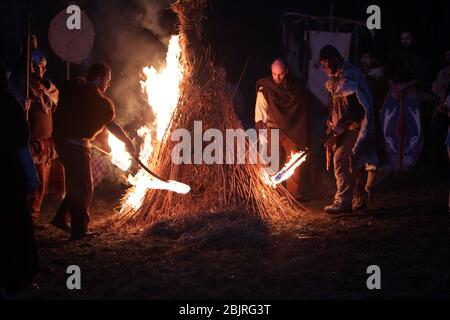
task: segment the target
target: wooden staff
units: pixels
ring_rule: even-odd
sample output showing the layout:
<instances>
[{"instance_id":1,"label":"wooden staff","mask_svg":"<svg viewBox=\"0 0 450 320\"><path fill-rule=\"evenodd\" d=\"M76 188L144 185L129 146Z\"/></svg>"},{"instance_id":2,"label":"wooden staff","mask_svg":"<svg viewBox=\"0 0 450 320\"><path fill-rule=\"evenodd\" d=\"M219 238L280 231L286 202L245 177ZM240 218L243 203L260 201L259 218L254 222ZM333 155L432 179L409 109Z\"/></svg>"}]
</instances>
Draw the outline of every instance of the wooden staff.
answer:
<instances>
[{"instance_id":1,"label":"wooden staff","mask_svg":"<svg viewBox=\"0 0 450 320\"><path fill-rule=\"evenodd\" d=\"M31 48L30 44L31 38L31 0L28 0L27 7L27 12L26 33L26 48L27 52L26 65L26 91L25 95L26 97L25 104L26 105L30 98L30 74L31 52ZM27 122L29 119L29 112L28 108L25 107L25 115Z\"/></svg>"},{"instance_id":2,"label":"wooden staff","mask_svg":"<svg viewBox=\"0 0 450 320\"><path fill-rule=\"evenodd\" d=\"M253 55L250 55L246 62L242 71L241 74L240 78L237 84L236 85L235 89L233 93L232 100L235 97L239 89L239 87L241 83L246 71L250 61L252 59Z\"/></svg>"}]
</instances>

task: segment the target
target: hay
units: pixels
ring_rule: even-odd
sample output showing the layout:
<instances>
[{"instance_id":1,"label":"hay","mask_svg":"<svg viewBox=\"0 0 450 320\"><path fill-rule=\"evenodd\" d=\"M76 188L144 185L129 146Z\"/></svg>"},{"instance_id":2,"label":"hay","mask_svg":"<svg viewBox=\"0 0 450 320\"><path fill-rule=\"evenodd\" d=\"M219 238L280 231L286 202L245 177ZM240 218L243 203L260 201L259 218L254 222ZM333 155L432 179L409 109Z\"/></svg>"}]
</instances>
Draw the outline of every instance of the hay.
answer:
<instances>
[{"instance_id":1,"label":"hay","mask_svg":"<svg viewBox=\"0 0 450 320\"><path fill-rule=\"evenodd\" d=\"M228 211L227 212L207 213L199 213L194 216L189 216L183 217L175 222L168 220L160 220L151 225L146 232L146 236L173 240L177 242L178 247L190 246L199 249L207 249L211 250L216 249L255 248L264 248L270 245L270 231L266 224L257 217L251 216L244 212Z\"/></svg>"},{"instance_id":2,"label":"hay","mask_svg":"<svg viewBox=\"0 0 450 320\"><path fill-rule=\"evenodd\" d=\"M182 195L160 190L148 190L142 205L137 211L130 210L121 214L117 224L121 227L144 228L159 220L176 220L186 216L209 212L239 211L248 213L265 221L272 221L307 209L297 203L282 186L274 189L266 185L261 178L262 164L228 165L174 165L171 158L172 151L176 143L169 139L170 135L175 129L182 128L186 129L193 135L195 121L202 121L204 130L215 128L225 133L226 129L242 129L241 125L234 111L232 98L226 90L224 83L216 79L208 51L202 44L201 22L203 9L207 2L203 0L180 0L171 7L179 16L179 28L181 37L186 74L181 87L181 94L179 102L165 136L157 152L149 165L155 173L164 178L179 181L190 185L192 190L188 195ZM247 140L246 150L247 154L249 149Z\"/></svg>"}]
</instances>

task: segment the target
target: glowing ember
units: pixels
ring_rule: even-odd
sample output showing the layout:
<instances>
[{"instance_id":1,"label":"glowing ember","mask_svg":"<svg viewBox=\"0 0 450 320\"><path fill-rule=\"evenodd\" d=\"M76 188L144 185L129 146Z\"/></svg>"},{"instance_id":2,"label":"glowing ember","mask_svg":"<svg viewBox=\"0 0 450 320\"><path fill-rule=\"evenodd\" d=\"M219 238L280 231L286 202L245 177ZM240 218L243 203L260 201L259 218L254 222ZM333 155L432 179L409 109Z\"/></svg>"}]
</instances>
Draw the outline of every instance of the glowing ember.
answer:
<instances>
[{"instance_id":1,"label":"glowing ember","mask_svg":"<svg viewBox=\"0 0 450 320\"><path fill-rule=\"evenodd\" d=\"M126 148L124 143L118 139L112 134L108 132L109 136L108 139L108 143L111 149L111 158L112 163L122 170L127 171L131 167L132 161L131 155L126 151Z\"/></svg>"},{"instance_id":2,"label":"glowing ember","mask_svg":"<svg viewBox=\"0 0 450 320\"><path fill-rule=\"evenodd\" d=\"M268 171L265 171L261 173L262 178L265 183L270 186L274 188L281 183L289 179L294 173L297 168L303 163L307 160L307 152L302 151L295 153L291 154L291 158L289 162L285 164L284 168L281 169L278 173L274 175L270 175Z\"/></svg>"}]
</instances>

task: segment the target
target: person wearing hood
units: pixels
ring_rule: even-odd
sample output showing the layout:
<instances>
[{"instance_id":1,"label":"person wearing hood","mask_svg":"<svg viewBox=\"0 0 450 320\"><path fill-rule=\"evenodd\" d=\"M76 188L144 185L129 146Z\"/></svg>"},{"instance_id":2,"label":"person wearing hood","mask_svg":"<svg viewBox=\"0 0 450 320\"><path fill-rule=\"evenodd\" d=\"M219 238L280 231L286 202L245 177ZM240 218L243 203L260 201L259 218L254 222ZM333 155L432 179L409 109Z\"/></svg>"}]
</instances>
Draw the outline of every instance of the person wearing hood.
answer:
<instances>
[{"instance_id":1,"label":"person wearing hood","mask_svg":"<svg viewBox=\"0 0 450 320\"><path fill-rule=\"evenodd\" d=\"M331 214L352 213L352 203L354 209L361 209L365 207L365 191L370 191L370 186L366 185L365 170L374 168L378 163L375 141L375 115L371 88L362 72L345 60L337 49L331 45L327 45L320 50L320 64L329 79L326 84L329 95L329 103L330 111L328 123L328 132L329 139L327 144L334 154L333 163L337 189L333 204L325 208L325 212Z\"/></svg>"}]
</instances>

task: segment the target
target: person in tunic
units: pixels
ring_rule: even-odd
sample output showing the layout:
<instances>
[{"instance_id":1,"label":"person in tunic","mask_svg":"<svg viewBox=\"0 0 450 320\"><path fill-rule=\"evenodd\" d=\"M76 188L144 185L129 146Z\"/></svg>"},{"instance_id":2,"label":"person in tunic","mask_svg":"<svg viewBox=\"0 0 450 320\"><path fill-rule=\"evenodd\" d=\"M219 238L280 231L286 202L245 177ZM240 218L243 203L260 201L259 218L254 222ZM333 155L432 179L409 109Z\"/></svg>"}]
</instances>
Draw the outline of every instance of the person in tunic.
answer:
<instances>
[{"instance_id":1,"label":"person in tunic","mask_svg":"<svg viewBox=\"0 0 450 320\"><path fill-rule=\"evenodd\" d=\"M418 90L423 87L424 77L424 69L422 61L413 48L414 43L414 39L411 32L402 32L400 38L400 48L391 53L385 68L389 89L381 113L381 120L387 147L387 153L390 167L394 171L405 171L413 169L417 163L422 152L424 141L424 130L422 123L421 104L418 95Z\"/></svg>"},{"instance_id":2,"label":"person in tunic","mask_svg":"<svg viewBox=\"0 0 450 320\"><path fill-rule=\"evenodd\" d=\"M110 85L111 77L111 70L109 66L103 63L95 63L89 70L86 80L79 78L68 81L62 88L58 108L54 116L54 138L59 156L65 169L66 187L67 193L52 222L53 226L71 233L71 240L79 240L94 234L89 231L90 216L89 209L93 194L93 183L91 167L91 142L106 128L126 145L128 151L133 157L136 151L134 144L119 125L114 121L115 113L114 103L104 95ZM70 217L71 225L67 224Z\"/></svg>"},{"instance_id":3,"label":"person in tunic","mask_svg":"<svg viewBox=\"0 0 450 320\"><path fill-rule=\"evenodd\" d=\"M346 61L335 47L328 45L321 49L319 59L324 71L329 78L326 87L329 92L329 98L330 112L328 124L328 147L333 150L334 158L333 163L337 189L334 199L334 203L325 208L325 212L332 214L348 213L352 211L352 203L355 197L358 201L353 205L357 210L365 206L364 196L365 186L365 168L378 165L375 142L375 114L373 106L373 99L371 89L367 81L361 71Z\"/></svg>"},{"instance_id":4,"label":"person in tunic","mask_svg":"<svg viewBox=\"0 0 450 320\"><path fill-rule=\"evenodd\" d=\"M281 59L277 59L271 65L272 76L260 79L257 83L257 94L255 110L255 117L256 129L279 130L279 141L269 141L269 143L277 143L281 148L282 158L289 160L291 154L298 151L307 149L309 146L309 126L310 122L308 109L310 94L300 83L295 77L290 74L286 63ZM288 179L286 183L288 191L296 198L302 198L303 188L301 184L301 171L298 167L294 174ZM268 136L271 136L270 131Z\"/></svg>"},{"instance_id":5,"label":"person in tunic","mask_svg":"<svg viewBox=\"0 0 450 320\"><path fill-rule=\"evenodd\" d=\"M29 112L29 118L31 134L30 146L41 183L41 184L30 196L30 204L34 223L37 223L41 215L41 208L49 183L48 179L50 175L52 162L57 156L52 138L53 124L53 113L55 112L58 101L59 92L55 85L47 78L45 77L47 61L45 56L40 50L32 50L32 73L30 79L30 92L31 106ZM62 180L63 173L61 169L58 174L54 175L52 179Z\"/></svg>"}]
</instances>

